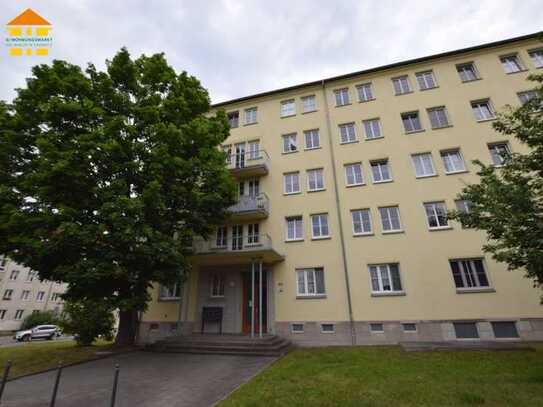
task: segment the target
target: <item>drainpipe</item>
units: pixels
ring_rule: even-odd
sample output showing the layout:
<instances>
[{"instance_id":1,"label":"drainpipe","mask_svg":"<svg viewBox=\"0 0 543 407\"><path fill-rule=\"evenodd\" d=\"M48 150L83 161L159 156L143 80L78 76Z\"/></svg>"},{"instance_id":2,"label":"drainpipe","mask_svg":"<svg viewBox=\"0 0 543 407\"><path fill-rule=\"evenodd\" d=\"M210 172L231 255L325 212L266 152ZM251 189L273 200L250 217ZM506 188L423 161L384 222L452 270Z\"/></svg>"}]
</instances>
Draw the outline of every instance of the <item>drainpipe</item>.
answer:
<instances>
[{"instance_id":1,"label":"drainpipe","mask_svg":"<svg viewBox=\"0 0 543 407\"><path fill-rule=\"evenodd\" d=\"M356 345L356 334L352 306L352 301L349 278L347 258L346 254L345 241L343 226L339 193L338 188L338 181L334 149L334 140L331 131L331 123L328 99L325 86L325 81L321 80L321 86L324 99L324 106L326 118L326 128L330 149L331 166L333 175L336 206L340 236L340 241L344 272L344 276L347 295L347 301L351 334L351 341L353 346Z\"/></svg>"}]
</instances>

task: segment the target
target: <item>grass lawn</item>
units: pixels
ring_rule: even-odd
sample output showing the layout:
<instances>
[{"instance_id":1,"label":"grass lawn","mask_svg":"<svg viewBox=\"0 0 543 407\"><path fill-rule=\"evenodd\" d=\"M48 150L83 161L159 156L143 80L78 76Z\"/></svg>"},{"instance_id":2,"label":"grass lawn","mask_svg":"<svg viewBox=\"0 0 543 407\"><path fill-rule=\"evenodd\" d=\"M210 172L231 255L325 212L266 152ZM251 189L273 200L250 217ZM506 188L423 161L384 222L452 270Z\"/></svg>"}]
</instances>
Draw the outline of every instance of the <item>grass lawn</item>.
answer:
<instances>
[{"instance_id":1,"label":"grass lawn","mask_svg":"<svg viewBox=\"0 0 543 407\"><path fill-rule=\"evenodd\" d=\"M98 341L94 346L88 347L80 347L76 346L75 341L53 341L41 342L36 342L26 343L20 346L6 347L0 347L0 376L3 374L4 368L8 360L12 360L12 365L9 377L12 378L22 375L42 371L46 369L58 366L58 362L61 361L65 364L97 358L96 352L106 350L112 347L110 342Z\"/></svg>"},{"instance_id":2,"label":"grass lawn","mask_svg":"<svg viewBox=\"0 0 543 407\"><path fill-rule=\"evenodd\" d=\"M249 406L312 406L460 406L543 406L543 346L537 346L537 352L513 351L485 352L464 351L460 352L404 352L398 347L376 347L301 349L290 353L233 393L220 407Z\"/></svg>"}]
</instances>

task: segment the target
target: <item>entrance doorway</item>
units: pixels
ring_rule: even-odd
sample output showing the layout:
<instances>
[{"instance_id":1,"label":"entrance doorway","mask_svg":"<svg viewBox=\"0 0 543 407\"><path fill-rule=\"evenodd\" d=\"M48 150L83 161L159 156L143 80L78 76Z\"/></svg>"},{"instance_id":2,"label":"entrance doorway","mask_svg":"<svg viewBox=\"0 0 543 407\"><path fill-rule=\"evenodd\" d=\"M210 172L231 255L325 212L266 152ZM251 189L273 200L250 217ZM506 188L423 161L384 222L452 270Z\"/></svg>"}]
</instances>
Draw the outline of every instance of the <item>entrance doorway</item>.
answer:
<instances>
[{"instance_id":1,"label":"entrance doorway","mask_svg":"<svg viewBox=\"0 0 543 407\"><path fill-rule=\"evenodd\" d=\"M256 270L254 274L254 302L252 296L253 292L252 285L252 272L246 272L242 273L243 281L243 319L242 330L244 334L251 334L252 315L254 315L254 334L258 335L260 331L260 315L262 318L262 333L267 333L267 311L268 307L267 278L267 272L262 269L262 290L260 290L260 273ZM260 292L262 292L262 301L260 301ZM260 311L260 303L262 307Z\"/></svg>"}]
</instances>

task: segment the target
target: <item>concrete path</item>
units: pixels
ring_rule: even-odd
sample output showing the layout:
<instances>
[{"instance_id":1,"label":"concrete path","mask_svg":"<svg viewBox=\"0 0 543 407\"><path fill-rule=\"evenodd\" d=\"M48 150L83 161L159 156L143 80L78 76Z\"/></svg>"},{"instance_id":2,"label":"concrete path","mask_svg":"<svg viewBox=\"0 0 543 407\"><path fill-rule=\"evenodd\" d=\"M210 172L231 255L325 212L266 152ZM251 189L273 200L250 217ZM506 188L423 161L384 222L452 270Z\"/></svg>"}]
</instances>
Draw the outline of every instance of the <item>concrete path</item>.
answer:
<instances>
[{"instance_id":1,"label":"concrete path","mask_svg":"<svg viewBox=\"0 0 543 407\"><path fill-rule=\"evenodd\" d=\"M79 365L63 369L58 393L56 407L109 407L115 363L120 363L120 373L116 407L186 407L211 406L260 371L275 359L271 357L206 355L156 353L137 351ZM1 403L2 407L28 407L49 406L56 372L52 371L15 380L7 383Z\"/></svg>"}]
</instances>

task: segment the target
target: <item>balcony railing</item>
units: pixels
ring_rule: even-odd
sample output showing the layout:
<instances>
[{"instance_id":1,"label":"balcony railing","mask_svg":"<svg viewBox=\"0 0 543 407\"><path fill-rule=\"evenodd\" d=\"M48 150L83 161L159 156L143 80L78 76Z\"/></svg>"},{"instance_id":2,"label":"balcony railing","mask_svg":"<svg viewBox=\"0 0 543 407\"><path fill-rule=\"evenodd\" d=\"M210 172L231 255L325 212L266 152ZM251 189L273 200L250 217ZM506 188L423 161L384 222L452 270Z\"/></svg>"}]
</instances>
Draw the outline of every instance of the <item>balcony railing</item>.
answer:
<instances>
[{"instance_id":1,"label":"balcony railing","mask_svg":"<svg viewBox=\"0 0 543 407\"><path fill-rule=\"evenodd\" d=\"M268 173L269 161L269 157L265 150L258 150L256 151L248 151L230 154L226 158L227 167L234 173L237 173L251 175L262 175Z\"/></svg>"},{"instance_id":2,"label":"balcony railing","mask_svg":"<svg viewBox=\"0 0 543 407\"><path fill-rule=\"evenodd\" d=\"M269 212L269 199L265 193L260 193L257 195L240 196L237 203L229 208L232 218L239 219L262 219L267 217Z\"/></svg>"},{"instance_id":3,"label":"balcony railing","mask_svg":"<svg viewBox=\"0 0 543 407\"><path fill-rule=\"evenodd\" d=\"M194 253L198 255L203 254L228 254L247 253L267 251L274 251L272 241L270 236L265 234L260 235L254 235L232 236L224 237L216 236L210 237L206 240L202 238L194 238Z\"/></svg>"}]
</instances>

